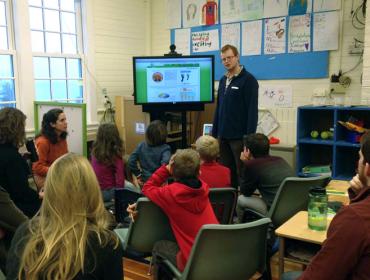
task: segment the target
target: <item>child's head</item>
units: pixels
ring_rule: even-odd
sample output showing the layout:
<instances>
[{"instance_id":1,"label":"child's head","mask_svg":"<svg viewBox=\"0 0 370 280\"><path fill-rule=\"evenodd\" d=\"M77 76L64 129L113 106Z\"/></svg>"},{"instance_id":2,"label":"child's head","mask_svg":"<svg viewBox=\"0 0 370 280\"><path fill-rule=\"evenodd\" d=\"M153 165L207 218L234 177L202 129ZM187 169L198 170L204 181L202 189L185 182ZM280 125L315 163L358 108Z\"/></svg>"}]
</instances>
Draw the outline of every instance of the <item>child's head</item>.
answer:
<instances>
[{"instance_id":1,"label":"child's head","mask_svg":"<svg viewBox=\"0 0 370 280\"><path fill-rule=\"evenodd\" d=\"M195 144L196 146L196 150L199 154L201 159L206 162L211 162L217 159L217 158L219 154L219 144L217 140L213 137L208 135L205 135L198 138Z\"/></svg>"},{"instance_id":2,"label":"child's head","mask_svg":"<svg viewBox=\"0 0 370 280\"><path fill-rule=\"evenodd\" d=\"M100 162L107 164L113 164L115 157L122 157L124 153L123 141L120 137L118 129L114 123L104 123L99 126L96 138L93 145L92 153L95 158Z\"/></svg>"},{"instance_id":3,"label":"child's head","mask_svg":"<svg viewBox=\"0 0 370 280\"><path fill-rule=\"evenodd\" d=\"M146 143L151 146L158 146L166 143L167 134L167 130L164 124L159 120L155 120L150 123L145 133Z\"/></svg>"},{"instance_id":4,"label":"child's head","mask_svg":"<svg viewBox=\"0 0 370 280\"><path fill-rule=\"evenodd\" d=\"M177 150L177 151L174 157L172 165L172 173L174 177L176 180L183 179L198 177L199 173L200 165L200 159L199 155L195 150L189 149L185 149L181 150Z\"/></svg>"},{"instance_id":5,"label":"child's head","mask_svg":"<svg viewBox=\"0 0 370 280\"><path fill-rule=\"evenodd\" d=\"M252 133L254 134L249 134L245 136L244 136L243 140L244 142L244 146L248 149L249 149L253 157L256 158L265 156L269 155L269 151L270 147L269 140L266 135L265 135L261 133Z\"/></svg>"}]
</instances>

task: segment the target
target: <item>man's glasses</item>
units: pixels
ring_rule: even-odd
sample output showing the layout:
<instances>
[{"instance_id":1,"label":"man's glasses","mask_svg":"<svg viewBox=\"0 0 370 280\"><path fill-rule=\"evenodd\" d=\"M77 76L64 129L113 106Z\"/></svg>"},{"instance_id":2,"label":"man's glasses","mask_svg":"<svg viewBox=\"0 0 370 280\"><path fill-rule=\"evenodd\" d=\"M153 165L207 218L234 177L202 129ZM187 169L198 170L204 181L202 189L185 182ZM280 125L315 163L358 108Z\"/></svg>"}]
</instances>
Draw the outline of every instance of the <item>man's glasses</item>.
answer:
<instances>
[{"instance_id":1,"label":"man's glasses","mask_svg":"<svg viewBox=\"0 0 370 280\"><path fill-rule=\"evenodd\" d=\"M236 56L227 56L229 57L225 57L220 60L223 62L230 61L231 59L235 57Z\"/></svg>"}]
</instances>

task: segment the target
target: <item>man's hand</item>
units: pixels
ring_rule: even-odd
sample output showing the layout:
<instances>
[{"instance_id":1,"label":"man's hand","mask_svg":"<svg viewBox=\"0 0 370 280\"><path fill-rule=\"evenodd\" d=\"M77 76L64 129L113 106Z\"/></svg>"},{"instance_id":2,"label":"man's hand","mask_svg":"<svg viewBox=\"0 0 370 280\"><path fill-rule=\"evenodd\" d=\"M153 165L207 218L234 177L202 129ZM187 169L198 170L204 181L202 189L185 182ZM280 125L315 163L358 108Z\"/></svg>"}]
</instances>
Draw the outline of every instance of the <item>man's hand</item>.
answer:
<instances>
[{"instance_id":1,"label":"man's hand","mask_svg":"<svg viewBox=\"0 0 370 280\"><path fill-rule=\"evenodd\" d=\"M350 186L351 188L356 194L360 192L360 190L364 188L365 187L363 183L361 181L359 177L359 174L358 174L354 176L350 182Z\"/></svg>"},{"instance_id":2,"label":"man's hand","mask_svg":"<svg viewBox=\"0 0 370 280\"><path fill-rule=\"evenodd\" d=\"M129 214L130 218L131 218L132 222L134 222L138 212L136 210L136 203L132 204L129 204L126 210Z\"/></svg>"},{"instance_id":3,"label":"man's hand","mask_svg":"<svg viewBox=\"0 0 370 280\"><path fill-rule=\"evenodd\" d=\"M240 160L244 162L245 162L251 159L252 157L250 150L245 147L244 146L244 150L241 152L240 156Z\"/></svg>"}]
</instances>

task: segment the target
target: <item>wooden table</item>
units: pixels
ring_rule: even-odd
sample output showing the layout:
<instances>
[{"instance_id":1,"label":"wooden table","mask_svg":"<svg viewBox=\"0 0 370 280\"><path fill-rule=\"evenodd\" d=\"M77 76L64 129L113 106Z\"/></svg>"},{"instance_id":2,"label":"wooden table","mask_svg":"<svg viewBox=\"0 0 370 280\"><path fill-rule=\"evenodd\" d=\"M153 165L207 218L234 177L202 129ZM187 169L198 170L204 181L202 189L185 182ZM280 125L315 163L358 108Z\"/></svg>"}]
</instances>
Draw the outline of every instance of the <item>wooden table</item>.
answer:
<instances>
[{"instance_id":1,"label":"wooden table","mask_svg":"<svg viewBox=\"0 0 370 280\"><path fill-rule=\"evenodd\" d=\"M284 261L287 260L298 263L305 264L309 264L306 262L292 258L286 257L285 247L287 239L303 241L309 243L317 244L321 245L325 241L326 237L326 231L318 231L312 230L308 228L307 221L308 217L307 211L300 211L277 229L274 231L279 238L279 278L284 271ZM328 220L328 227L329 225L331 220Z\"/></svg>"},{"instance_id":2,"label":"wooden table","mask_svg":"<svg viewBox=\"0 0 370 280\"><path fill-rule=\"evenodd\" d=\"M294 259L286 257L285 246L286 248L286 239L297 240L313 244L317 244L321 245L325 241L326 237L326 231L318 231L312 230L308 228L308 222L307 211L301 211L275 230L276 235L280 237L279 240L279 278L284 271L284 260L288 260L299 263L304 264L308 264L307 262L301 261ZM333 180L326 186L329 201L340 201L345 205L349 205L349 199L347 191L349 187L349 182L340 180ZM328 227L332 219L333 218L328 219L327 227Z\"/></svg>"}]
</instances>

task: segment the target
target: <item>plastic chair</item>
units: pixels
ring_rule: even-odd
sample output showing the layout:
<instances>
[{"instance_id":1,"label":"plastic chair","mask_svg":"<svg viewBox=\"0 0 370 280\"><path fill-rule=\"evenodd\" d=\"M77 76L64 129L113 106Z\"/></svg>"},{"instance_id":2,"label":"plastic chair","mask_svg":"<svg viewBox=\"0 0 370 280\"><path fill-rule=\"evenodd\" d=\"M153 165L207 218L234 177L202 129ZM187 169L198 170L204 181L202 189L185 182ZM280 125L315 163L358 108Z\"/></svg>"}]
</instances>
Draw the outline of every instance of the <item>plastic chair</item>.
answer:
<instances>
[{"instance_id":1,"label":"plastic chair","mask_svg":"<svg viewBox=\"0 0 370 280\"><path fill-rule=\"evenodd\" d=\"M332 178L329 176L320 176L316 177L305 178L295 177L288 177L281 183L267 216L272 220L272 230L269 234L274 235L274 230L279 227L298 212L303 210L307 210L309 195L309 190L314 187L320 187L325 188ZM270 260L271 256L277 252L278 248L277 242L274 242L274 237L270 237L270 247L267 254L267 266L265 279L271 279L271 275ZM247 208L244 213L244 221L246 216L250 216L251 213L259 218L264 216L260 214Z\"/></svg>"},{"instance_id":2,"label":"plastic chair","mask_svg":"<svg viewBox=\"0 0 370 280\"><path fill-rule=\"evenodd\" d=\"M199 232L196 238L191 252L183 273L182 273L169 261L164 258L163 264L169 268L175 279L187 280L194 279L211 280L226 279L241 280L248 279L258 271L262 272L265 268L266 239L268 226L272 220L265 218L254 222L242 224L224 225L204 225Z\"/></svg>"},{"instance_id":3,"label":"plastic chair","mask_svg":"<svg viewBox=\"0 0 370 280\"><path fill-rule=\"evenodd\" d=\"M220 224L232 224L233 215L235 208L237 196L236 189L232 188L210 188L209 197L211 203L215 214Z\"/></svg>"},{"instance_id":4,"label":"plastic chair","mask_svg":"<svg viewBox=\"0 0 370 280\"><path fill-rule=\"evenodd\" d=\"M123 228L115 229L114 231L120 239L123 246L125 258L126 257L141 261L146 257L151 256L153 247L156 242L162 240L166 240L175 241L175 238L167 216L163 213L162 209L145 197L143 197L138 199L136 209L138 212L134 222L131 222L129 228Z\"/></svg>"},{"instance_id":5,"label":"plastic chair","mask_svg":"<svg viewBox=\"0 0 370 280\"><path fill-rule=\"evenodd\" d=\"M132 190L122 189L115 189L114 198L115 216L117 223L124 223L125 219L128 215L127 211L126 210L129 204L132 204L136 202L139 198L143 196L142 194L131 191Z\"/></svg>"}]
</instances>

